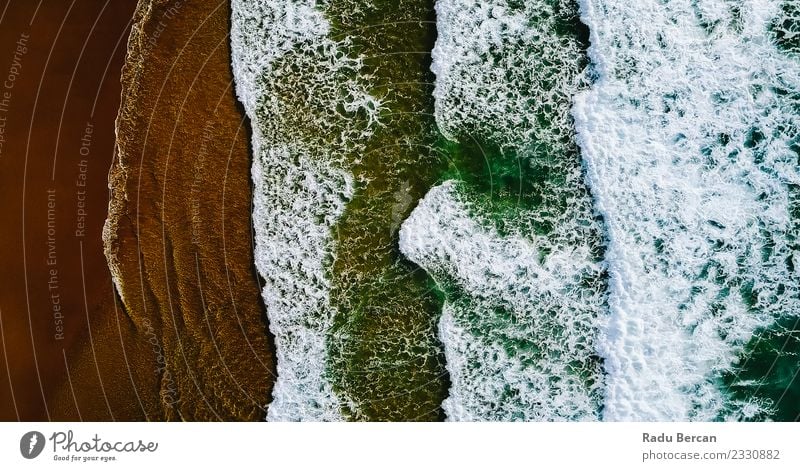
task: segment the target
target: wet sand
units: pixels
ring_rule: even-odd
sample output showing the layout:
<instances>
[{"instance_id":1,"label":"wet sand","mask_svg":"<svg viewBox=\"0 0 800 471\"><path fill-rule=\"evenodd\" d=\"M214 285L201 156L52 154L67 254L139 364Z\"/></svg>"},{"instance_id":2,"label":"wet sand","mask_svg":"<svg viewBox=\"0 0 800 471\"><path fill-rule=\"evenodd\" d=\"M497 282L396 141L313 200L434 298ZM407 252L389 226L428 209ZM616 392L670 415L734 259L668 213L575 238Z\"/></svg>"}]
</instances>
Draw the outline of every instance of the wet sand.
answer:
<instances>
[{"instance_id":1,"label":"wet sand","mask_svg":"<svg viewBox=\"0 0 800 471\"><path fill-rule=\"evenodd\" d=\"M121 109L117 124L118 159L111 171L112 198L104 236L108 260L128 315L157 352L161 404L165 420L256 420L264 417L274 374L264 312L252 260L249 131L235 100L228 39L230 11L227 0L209 2L145 0L138 7L122 79L123 89Z\"/></svg>"},{"instance_id":2,"label":"wet sand","mask_svg":"<svg viewBox=\"0 0 800 471\"><path fill-rule=\"evenodd\" d=\"M108 200L107 175L114 151L114 120L119 104L119 71L124 58L129 26L135 1L94 1L74 2L22 2L10 1L0 4L0 127L0 189L5 212L0 231L0 314L2 323L0 373L0 420L110 419L115 418L144 419L143 409L157 397L156 383L147 349L135 342L136 335L128 318L116 315L113 288L102 250L101 232ZM85 354L94 346L94 355Z\"/></svg>"}]
</instances>

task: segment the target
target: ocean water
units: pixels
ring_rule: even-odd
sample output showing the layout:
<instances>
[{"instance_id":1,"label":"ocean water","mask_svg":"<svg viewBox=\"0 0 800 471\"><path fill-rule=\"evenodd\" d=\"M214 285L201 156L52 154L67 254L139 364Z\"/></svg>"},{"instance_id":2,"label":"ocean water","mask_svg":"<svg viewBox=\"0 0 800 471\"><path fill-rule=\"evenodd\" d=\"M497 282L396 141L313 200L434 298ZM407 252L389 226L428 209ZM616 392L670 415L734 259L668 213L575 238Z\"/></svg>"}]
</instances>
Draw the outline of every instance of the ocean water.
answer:
<instances>
[{"instance_id":1,"label":"ocean water","mask_svg":"<svg viewBox=\"0 0 800 471\"><path fill-rule=\"evenodd\" d=\"M342 420L340 400L326 374L327 351L325 337L336 314L330 300L329 266L335 255L331 230L353 193L353 178L342 163L347 153L359 148L375 127L379 103L368 92L360 73L361 60L348 56L348 43L329 38L330 24L311 1L234 1L232 5L232 58L237 93L252 124L255 250L256 267L264 280L263 294L271 330L275 337L278 377L268 411L268 420ZM358 126L351 126L348 113L358 113Z\"/></svg>"},{"instance_id":2,"label":"ocean water","mask_svg":"<svg viewBox=\"0 0 800 471\"><path fill-rule=\"evenodd\" d=\"M436 33L432 0L331 1L324 9L333 26L332 37L350 39L353 53L363 58L362 72L368 79L370 93L380 101L379 124L362 149L348 155L346 164L354 176L355 191L333 231L337 253L331 270L332 296L337 313L327 337L329 356L327 371L340 395L347 398L342 410L349 420L439 420L448 382L442 346L435 332L442 303L426 273L404 258L398 249L398 233L401 224L435 181L444 167L445 160L435 146L437 135L433 117L432 76L430 69L430 54Z\"/></svg>"},{"instance_id":3,"label":"ocean water","mask_svg":"<svg viewBox=\"0 0 800 471\"><path fill-rule=\"evenodd\" d=\"M437 420L448 383L441 345L435 333L441 303L425 272L402 258L396 246L400 224L433 182L443 162L434 147L436 135L432 114L430 53L435 35L432 2L416 0L383 2L357 1L233 2L233 61L238 93L253 124L256 254L257 269L265 281L263 294L276 344L279 377L268 413L269 420Z\"/></svg>"},{"instance_id":4,"label":"ocean water","mask_svg":"<svg viewBox=\"0 0 800 471\"><path fill-rule=\"evenodd\" d=\"M444 406L448 420L593 420L599 417L603 379L595 344L597 321L604 311L604 286L600 224L583 181L570 110L573 95L588 85L584 72L587 64L585 32L577 19L577 5L569 1L503 1L440 0L436 2L438 36L433 53L432 69L436 75L435 100L436 124L447 140L440 145L451 160L445 181L431 190L403 224L400 246L404 254L431 274L446 298L439 329L452 384Z\"/></svg>"},{"instance_id":5,"label":"ocean water","mask_svg":"<svg viewBox=\"0 0 800 471\"><path fill-rule=\"evenodd\" d=\"M797 400L800 227L800 29L796 4L772 0L527 0L289 0L233 0L232 43L237 92L252 123L256 260L277 352L278 376L268 420L796 420Z\"/></svg>"},{"instance_id":6,"label":"ocean water","mask_svg":"<svg viewBox=\"0 0 800 471\"><path fill-rule=\"evenodd\" d=\"M595 76L591 90L577 96L574 111L587 177L599 211L603 214L609 241L606 258L610 279L609 316L604 318L599 348L607 372L603 417L608 420L705 420L770 418L780 406L765 388L772 380L769 357L779 338L787 339L787 319L800 313L798 294L798 119L800 64L791 50L797 25L788 18L794 8L777 1L640 1L581 0L581 15L591 32L590 56ZM788 24L779 48L776 25Z\"/></svg>"}]
</instances>

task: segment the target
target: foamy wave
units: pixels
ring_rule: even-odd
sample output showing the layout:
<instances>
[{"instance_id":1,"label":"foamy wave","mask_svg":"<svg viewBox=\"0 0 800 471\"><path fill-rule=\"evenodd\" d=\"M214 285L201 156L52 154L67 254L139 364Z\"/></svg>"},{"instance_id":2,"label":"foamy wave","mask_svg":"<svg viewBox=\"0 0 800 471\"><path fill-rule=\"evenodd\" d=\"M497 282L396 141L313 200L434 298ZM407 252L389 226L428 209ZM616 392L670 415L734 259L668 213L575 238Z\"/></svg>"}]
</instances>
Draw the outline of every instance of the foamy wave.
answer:
<instances>
[{"instance_id":1,"label":"foamy wave","mask_svg":"<svg viewBox=\"0 0 800 471\"><path fill-rule=\"evenodd\" d=\"M443 342L452 384L450 395L443 404L449 420L589 420L595 418L598 410L599 372L590 360L594 347L592 340L597 293L582 284L588 274L597 270L587 246L565 247L550 253L544 252L554 247L545 237L503 236L471 215L473 211L461 195L463 191L456 182L448 181L430 191L403 225L400 235L400 248L405 255L428 271L449 296L438 329Z\"/></svg>"},{"instance_id":2,"label":"foamy wave","mask_svg":"<svg viewBox=\"0 0 800 471\"><path fill-rule=\"evenodd\" d=\"M591 29L590 55L598 78L593 89L576 99L574 112L591 188L606 222L610 243L607 254L611 278L610 316L605 320L600 348L607 372L604 415L607 420L702 420L751 417L764 412L758 403L733 403L720 389L720 375L734 368L736 359L757 328L769 326L778 316L798 312L798 247L788 242L799 235L789 216L790 186L799 184L797 145L800 63L776 49L771 25L780 11L780 3L766 0L734 1L581 0L582 19Z\"/></svg>"},{"instance_id":3,"label":"foamy wave","mask_svg":"<svg viewBox=\"0 0 800 471\"><path fill-rule=\"evenodd\" d=\"M506 175L488 174L489 181L475 185L450 182L431 190L401 229L401 251L431 274L448 297L438 331L445 349L452 385L444 407L449 420L589 420L597 418L602 380L599 364L593 359L595 323L605 301L597 253L600 244L599 231L583 181L570 115L571 96L582 87L585 57L575 34L564 27L576 18L576 5L566 1L515 2L511 1L438 0L436 4L438 33L432 68L436 76L435 99L437 125L447 137L463 144L475 141L500 150L493 154L478 154L468 157L488 168L507 166L500 171L519 181L519 188L501 182Z\"/></svg>"},{"instance_id":4,"label":"foamy wave","mask_svg":"<svg viewBox=\"0 0 800 471\"><path fill-rule=\"evenodd\" d=\"M261 75L270 68L275 60L296 48L298 44L319 42L328 34L330 27L323 14L317 8L315 0L301 0L279 1L260 0L248 2L232 0L232 11L231 37L232 45L232 61L238 97L248 111L256 111L257 102L263 95L260 91L257 83Z\"/></svg>"},{"instance_id":5,"label":"foamy wave","mask_svg":"<svg viewBox=\"0 0 800 471\"><path fill-rule=\"evenodd\" d=\"M332 242L331 230L352 194L352 176L340 166L344 153L357 151L362 139L370 135L380 104L369 95L360 75L361 61L347 56L347 42L328 39L329 26L315 1L233 0L232 39L233 66L237 92L253 125L253 153L255 253L256 267L265 280L263 295L277 352L277 378L267 420L341 420L340 398L335 394L325 373L327 353L325 339L335 315L329 296L328 268L335 254ZM352 118L357 112L363 121Z\"/></svg>"}]
</instances>

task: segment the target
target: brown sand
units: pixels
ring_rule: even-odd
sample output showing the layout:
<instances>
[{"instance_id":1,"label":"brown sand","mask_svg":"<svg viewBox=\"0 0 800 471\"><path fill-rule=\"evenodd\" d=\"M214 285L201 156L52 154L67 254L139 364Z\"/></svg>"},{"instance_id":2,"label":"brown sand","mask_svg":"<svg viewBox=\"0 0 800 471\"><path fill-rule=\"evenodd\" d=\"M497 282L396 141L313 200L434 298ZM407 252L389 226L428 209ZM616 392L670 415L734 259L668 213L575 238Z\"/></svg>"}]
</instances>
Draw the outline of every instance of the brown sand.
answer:
<instances>
[{"instance_id":1,"label":"brown sand","mask_svg":"<svg viewBox=\"0 0 800 471\"><path fill-rule=\"evenodd\" d=\"M110 174L112 197L104 237L107 257L127 313L142 336L154 347L160 383L161 408L165 419L204 420L251 420L263 418L273 379L273 364L252 257L248 127L237 107L230 64L228 0L142 0L137 9L122 79L123 95L117 126L118 158Z\"/></svg>"},{"instance_id":2,"label":"brown sand","mask_svg":"<svg viewBox=\"0 0 800 471\"><path fill-rule=\"evenodd\" d=\"M146 344L137 343L133 325L124 315L116 317L113 287L102 249L101 233L108 202L107 174L114 152L114 120L120 99L119 71L124 58L129 26L135 2L98 0L77 2L22 2L10 0L0 5L0 145L0 187L4 209L0 233L0 322L2 326L0 352L0 420L15 420L145 418L144 410L158 398L154 364Z\"/></svg>"},{"instance_id":3,"label":"brown sand","mask_svg":"<svg viewBox=\"0 0 800 471\"><path fill-rule=\"evenodd\" d=\"M0 230L0 420L70 420L253 419L262 418L272 382L272 363L256 279L251 266L249 165L247 133L232 90L229 66L227 1L188 1L168 20L163 2L142 2L135 19L137 25L124 78L124 110L119 121L121 160L115 158L115 123L120 103L120 77L136 0L99 0L28 2L0 1L0 188L5 210ZM111 165L115 199L107 239L127 304L123 305L115 293L101 238L109 204L108 176ZM9 90L3 84L13 70L14 84Z\"/></svg>"}]
</instances>

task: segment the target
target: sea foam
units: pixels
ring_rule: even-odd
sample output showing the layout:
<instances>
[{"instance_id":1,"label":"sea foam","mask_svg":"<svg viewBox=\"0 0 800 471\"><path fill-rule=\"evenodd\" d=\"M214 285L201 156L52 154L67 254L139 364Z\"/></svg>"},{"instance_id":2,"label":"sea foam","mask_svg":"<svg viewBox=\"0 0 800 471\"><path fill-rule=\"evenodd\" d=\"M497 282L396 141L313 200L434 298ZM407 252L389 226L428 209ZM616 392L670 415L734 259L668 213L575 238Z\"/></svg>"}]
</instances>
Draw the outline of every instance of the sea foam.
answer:
<instances>
[{"instance_id":1,"label":"sea foam","mask_svg":"<svg viewBox=\"0 0 800 471\"><path fill-rule=\"evenodd\" d=\"M278 377L268 411L268 420L341 420L341 402L326 375L326 336L336 314L330 302L329 266L335 254L331 232L353 191L352 176L341 165L345 153L358 151L361 141L370 135L380 106L367 92L360 72L361 60L350 56L346 40L335 41L329 37L330 27L316 1L233 0L231 37L233 66L237 93L253 126L252 130L254 199L255 259L257 268L264 280L263 296L275 341ZM362 122L356 122L349 117L357 112Z\"/></svg>"},{"instance_id":2,"label":"sea foam","mask_svg":"<svg viewBox=\"0 0 800 471\"><path fill-rule=\"evenodd\" d=\"M586 420L596 417L599 373L590 359L594 346L591 341L598 293L581 283L597 268L586 245L556 247L545 237L503 236L475 215L458 182L448 181L430 191L404 224L400 236L400 247L404 254L428 270L448 296L439 325L439 334L444 346L452 385L444 406L449 420Z\"/></svg>"},{"instance_id":3,"label":"sea foam","mask_svg":"<svg viewBox=\"0 0 800 471\"><path fill-rule=\"evenodd\" d=\"M433 53L436 123L445 136L466 148L455 160L468 163L457 171L457 178L432 189L401 227L400 250L429 273L447 297L439 327L451 380L450 394L443 404L448 420L592 420L599 416L602 370L594 357L596 322L604 305L599 228L583 180L570 114L571 98L584 84L582 72L586 61L573 26L578 11L574 3L563 1L440 0L436 2L438 37ZM478 177L468 173L481 166Z\"/></svg>"},{"instance_id":4,"label":"sea foam","mask_svg":"<svg viewBox=\"0 0 800 471\"><path fill-rule=\"evenodd\" d=\"M781 13L780 1L658 0L580 0L582 19L591 29L590 57L597 77L591 91L577 96L574 113L590 186L606 224L609 241L607 259L610 275L610 315L604 319L599 349L607 371L604 414L606 420L700 420L752 418L769 412L770 404L757 399L733 401L721 388L721 374L735 372L736 362L754 332L783 316L798 312L798 224L790 218L789 205L798 198L798 104L800 89L800 62L776 47L773 26Z\"/></svg>"}]
</instances>

